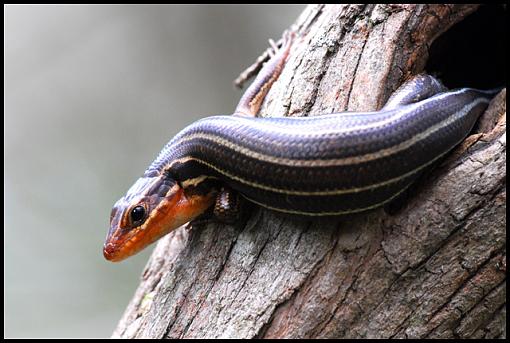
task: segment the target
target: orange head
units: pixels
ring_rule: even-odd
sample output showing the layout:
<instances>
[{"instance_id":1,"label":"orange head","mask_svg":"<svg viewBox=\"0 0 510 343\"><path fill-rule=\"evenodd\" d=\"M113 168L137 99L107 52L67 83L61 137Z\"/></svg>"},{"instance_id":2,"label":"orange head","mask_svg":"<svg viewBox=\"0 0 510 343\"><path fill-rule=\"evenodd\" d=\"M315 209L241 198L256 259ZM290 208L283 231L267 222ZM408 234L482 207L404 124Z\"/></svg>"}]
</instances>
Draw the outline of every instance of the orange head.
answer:
<instances>
[{"instance_id":1,"label":"orange head","mask_svg":"<svg viewBox=\"0 0 510 343\"><path fill-rule=\"evenodd\" d=\"M123 198L116 202L111 212L110 221L110 228L103 249L104 258L111 261L120 261L140 251L163 236L185 223L192 220L205 211L215 201L213 192L205 195L196 194L188 196L182 187L165 173L158 174L139 178Z\"/></svg>"}]
</instances>

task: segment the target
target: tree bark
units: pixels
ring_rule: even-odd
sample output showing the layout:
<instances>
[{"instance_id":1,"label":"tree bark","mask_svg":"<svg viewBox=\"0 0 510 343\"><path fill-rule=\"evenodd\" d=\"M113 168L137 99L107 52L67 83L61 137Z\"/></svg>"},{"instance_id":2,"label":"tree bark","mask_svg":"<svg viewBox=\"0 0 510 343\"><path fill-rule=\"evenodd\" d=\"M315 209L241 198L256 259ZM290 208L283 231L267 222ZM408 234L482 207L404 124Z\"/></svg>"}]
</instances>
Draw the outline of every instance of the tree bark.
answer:
<instances>
[{"instance_id":1,"label":"tree bark","mask_svg":"<svg viewBox=\"0 0 510 343\"><path fill-rule=\"evenodd\" d=\"M204 226L179 229L160 240L145 270L139 287L114 333L114 337L187 338L208 337L273 338L444 337L478 338L504 336L506 285L506 91L502 91L491 104L478 126L478 132L470 136L414 188L403 208L391 216L382 209L348 219L305 220L255 208L245 221L234 225L209 224ZM315 115L345 110L356 111L377 110L405 78L423 71L432 41L478 7L473 5L314 5L306 8L293 27L298 34L283 72L268 94L260 114L275 116Z\"/></svg>"}]
</instances>

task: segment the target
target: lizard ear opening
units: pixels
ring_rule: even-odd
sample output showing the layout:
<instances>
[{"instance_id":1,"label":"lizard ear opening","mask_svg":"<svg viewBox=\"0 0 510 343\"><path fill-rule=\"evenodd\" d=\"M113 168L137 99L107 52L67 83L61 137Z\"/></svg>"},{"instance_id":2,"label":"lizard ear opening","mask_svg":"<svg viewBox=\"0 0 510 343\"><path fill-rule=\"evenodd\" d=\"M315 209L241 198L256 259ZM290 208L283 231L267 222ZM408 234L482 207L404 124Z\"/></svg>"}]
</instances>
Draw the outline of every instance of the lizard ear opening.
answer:
<instances>
[{"instance_id":1,"label":"lizard ear opening","mask_svg":"<svg viewBox=\"0 0 510 343\"><path fill-rule=\"evenodd\" d=\"M506 63L506 42L505 38L506 28L506 5L501 4L497 5L482 5L474 12L467 16L461 21L451 27L445 32L434 40L429 49L429 55L425 69L430 74L437 76L450 89L454 88L469 87L483 89L489 89L501 86L506 83L505 67Z\"/></svg>"}]
</instances>

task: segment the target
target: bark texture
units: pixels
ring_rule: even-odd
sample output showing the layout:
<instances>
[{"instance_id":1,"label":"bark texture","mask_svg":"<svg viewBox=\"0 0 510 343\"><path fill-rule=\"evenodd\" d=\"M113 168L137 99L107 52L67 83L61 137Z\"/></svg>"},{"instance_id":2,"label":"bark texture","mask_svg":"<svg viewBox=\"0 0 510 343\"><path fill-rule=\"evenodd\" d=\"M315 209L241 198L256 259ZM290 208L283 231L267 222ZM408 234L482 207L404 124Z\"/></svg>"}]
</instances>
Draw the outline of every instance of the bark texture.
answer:
<instances>
[{"instance_id":1,"label":"bark texture","mask_svg":"<svg viewBox=\"0 0 510 343\"><path fill-rule=\"evenodd\" d=\"M437 168L415 187L403 208L391 216L380 210L350 219L304 220L256 208L245 221L234 225L209 224L205 226L179 229L159 242L143 274L141 284L114 333L114 337L188 338L208 337L284 337L291 338L424 337L463 338L504 337L506 312L506 90L493 101L478 127L478 133L469 137ZM471 5L314 5L306 8L294 25L298 35L283 73L268 94L261 115L282 116L315 115L345 110L358 111L374 110L382 106L390 94L407 77L423 70L427 57L427 48L436 37L478 7Z\"/></svg>"}]
</instances>

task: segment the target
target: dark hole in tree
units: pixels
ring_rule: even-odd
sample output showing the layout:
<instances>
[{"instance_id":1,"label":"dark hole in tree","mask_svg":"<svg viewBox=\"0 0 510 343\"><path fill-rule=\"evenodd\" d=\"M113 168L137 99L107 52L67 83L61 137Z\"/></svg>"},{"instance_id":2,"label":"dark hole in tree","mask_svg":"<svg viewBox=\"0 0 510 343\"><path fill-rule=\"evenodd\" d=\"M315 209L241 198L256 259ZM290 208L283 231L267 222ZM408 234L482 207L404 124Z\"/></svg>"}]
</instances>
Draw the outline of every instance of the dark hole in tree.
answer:
<instances>
[{"instance_id":1,"label":"dark hole in tree","mask_svg":"<svg viewBox=\"0 0 510 343\"><path fill-rule=\"evenodd\" d=\"M482 5L478 10L453 26L434 41L429 50L429 57L426 67L426 71L439 77L448 88L470 87L484 89L506 86L506 72L505 68L506 56L506 43L505 39L506 25L506 7L502 5Z\"/></svg>"}]
</instances>

